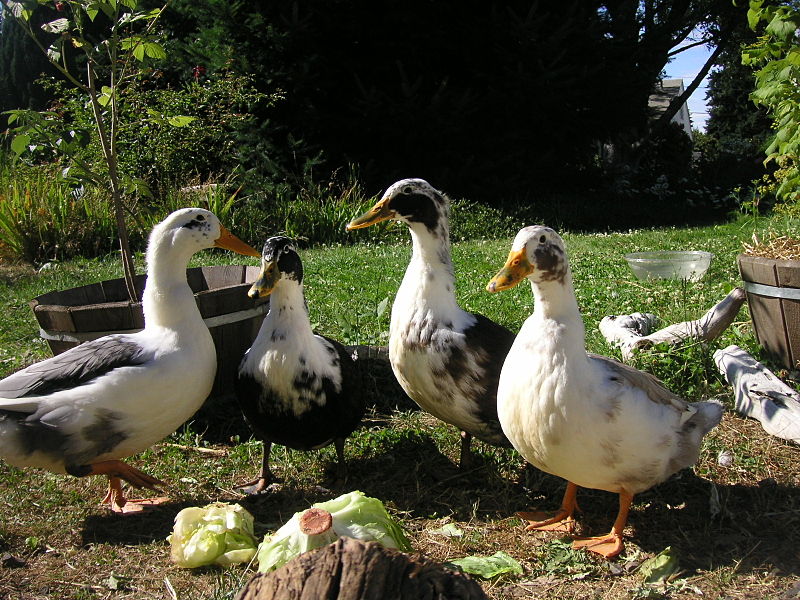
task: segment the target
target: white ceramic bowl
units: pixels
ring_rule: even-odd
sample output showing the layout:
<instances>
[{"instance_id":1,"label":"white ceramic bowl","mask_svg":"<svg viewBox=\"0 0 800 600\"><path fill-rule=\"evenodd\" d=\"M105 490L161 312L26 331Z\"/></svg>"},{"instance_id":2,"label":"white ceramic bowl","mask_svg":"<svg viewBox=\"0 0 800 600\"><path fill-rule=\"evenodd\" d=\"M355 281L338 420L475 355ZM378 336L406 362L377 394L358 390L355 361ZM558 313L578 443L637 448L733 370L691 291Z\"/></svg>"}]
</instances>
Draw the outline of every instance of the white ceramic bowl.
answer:
<instances>
[{"instance_id":1,"label":"white ceramic bowl","mask_svg":"<svg viewBox=\"0 0 800 600\"><path fill-rule=\"evenodd\" d=\"M694 282L701 279L709 267L713 255L705 251L654 251L652 252L638 252L625 255L627 261L637 278L641 280L654 279L683 279Z\"/></svg>"}]
</instances>

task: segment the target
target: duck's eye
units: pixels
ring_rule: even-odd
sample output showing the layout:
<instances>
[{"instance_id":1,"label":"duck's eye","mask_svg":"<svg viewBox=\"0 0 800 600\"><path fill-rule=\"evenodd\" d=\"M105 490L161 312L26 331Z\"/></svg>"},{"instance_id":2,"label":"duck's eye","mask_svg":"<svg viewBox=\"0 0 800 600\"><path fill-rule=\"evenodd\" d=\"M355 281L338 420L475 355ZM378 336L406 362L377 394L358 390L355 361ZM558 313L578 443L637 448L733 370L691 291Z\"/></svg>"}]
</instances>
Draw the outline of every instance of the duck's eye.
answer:
<instances>
[{"instance_id":1,"label":"duck's eye","mask_svg":"<svg viewBox=\"0 0 800 600\"><path fill-rule=\"evenodd\" d=\"M409 186L407 186L403 188L402 193L405 194L411 194L413 191L413 187Z\"/></svg>"},{"instance_id":2,"label":"duck's eye","mask_svg":"<svg viewBox=\"0 0 800 600\"><path fill-rule=\"evenodd\" d=\"M199 221L205 221L205 216L203 215L197 215L196 220Z\"/></svg>"},{"instance_id":3,"label":"duck's eye","mask_svg":"<svg viewBox=\"0 0 800 600\"><path fill-rule=\"evenodd\" d=\"M515 258L512 262L511 264L515 267L519 265L521 261L520 260L519 258Z\"/></svg>"},{"instance_id":4,"label":"duck's eye","mask_svg":"<svg viewBox=\"0 0 800 600\"><path fill-rule=\"evenodd\" d=\"M539 240L540 244L544 244L545 243L547 238L546 237L545 235L542 235Z\"/></svg>"},{"instance_id":5,"label":"duck's eye","mask_svg":"<svg viewBox=\"0 0 800 600\"><path fill-rule=\"evenodd\" d=\"M293 246L289 244L288 244L283 248L282 252L288 252L294 250Z\"/></svg>"}]
</instances>

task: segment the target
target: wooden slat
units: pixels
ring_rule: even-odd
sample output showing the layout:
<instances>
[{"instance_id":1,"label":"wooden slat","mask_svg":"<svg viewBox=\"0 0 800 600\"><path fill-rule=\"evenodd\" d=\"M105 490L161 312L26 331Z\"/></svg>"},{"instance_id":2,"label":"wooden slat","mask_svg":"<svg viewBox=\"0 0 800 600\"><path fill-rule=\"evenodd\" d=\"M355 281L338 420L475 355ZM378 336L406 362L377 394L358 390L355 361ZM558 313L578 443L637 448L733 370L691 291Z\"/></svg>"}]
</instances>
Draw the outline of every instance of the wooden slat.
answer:
<instances>
[{"instance_id":1,"label":"wooden slat","mask_svg":"<svg viewBox=\"0 0 800 600\"><path fill-rule=\"evenodd\" d=\"M784 300L748 292L748 304L757 339L767 352L780 361L788 368L793 368L800 357L800 302L792 300ZM743 280L778 287L800 287L800 262L792 261L783 261L759 257L739 256L739 266Z\"/></svg>"},{"instance_id":2,"label":"wooden slat","mask_svg":"<svg viewBox=\"0 0 800 600\"><path fill-rule=\"evenodd\" d=\"M261 270L260 266L246 266L244 276L244 281L252 283L256 280Z\"/></svg>"},{"instance_id":3,"label":"wooden slat","mask_svg":"<svg viewBox=\"0 0 800 600\"><path fill-rule=\"evenodd\" d=\"M195 295L198 307L203 318L220 315L247 309L255 306L255 301L247 297L248 284L240 284L238 285L202 292Z\"/></svg>"},{"instance_id":4,"label":"wooden slat","mask_svg":"<svg viewBox=\"0 0 800 600\"><path fill-rule=\"evenodd\" d=\"M788 360L785 365L790 368L795 368L800 360L800 301L791 299L780 299L784 328L787 333ZM776 261L776 275L779 287L800 288L800 261Z\"/></svg>"},{"instance_id":5,"label":"wooden slat","mask_svg":"<svg viewBox=\"0 0 800 600\"><path fill-rule=\"evenodd\" d=\"M187 280L193 292L197 293L208 289L205 279L202 272L202 268L198 267L187 269Z\"/></svg>"},{"instance_id":6,"label":"wooden slat","mask_svg":"<svg viewBox=\"0 0 800 600\"><path fill-rule=\"evenodd\" d=\"M212 290L242 283L244 282L243 276L244 270L244 265L220 265L218 266L202 267L202 271L207 285L207 289Z\"/></svg>"},{"instance_id":7,"label":"wooden slat","mask_svg":"<svg viewBox=\"0 0 800 600\"><path fill-rule=\"evenodd\" d=\"M38 323L41 329L50 330L54 330L62 332L73 332L77 331L75 327L69 307L61 305L48 305L38 304L34 306L34 302L39 302L35 300L30 303Z\"/></svg>"},{"instance_id":8,"label":"wooden slat","mask_svg":"<svg viewBox=\"0 0 800 600\"><path fill-rule=\"evenodd\" d=\"M129 302L108 302L106 303L72 307L70 311L77 331L83 332L96 331L112 331L134 329L135 327Z\"/></svg>"}]
</instances>

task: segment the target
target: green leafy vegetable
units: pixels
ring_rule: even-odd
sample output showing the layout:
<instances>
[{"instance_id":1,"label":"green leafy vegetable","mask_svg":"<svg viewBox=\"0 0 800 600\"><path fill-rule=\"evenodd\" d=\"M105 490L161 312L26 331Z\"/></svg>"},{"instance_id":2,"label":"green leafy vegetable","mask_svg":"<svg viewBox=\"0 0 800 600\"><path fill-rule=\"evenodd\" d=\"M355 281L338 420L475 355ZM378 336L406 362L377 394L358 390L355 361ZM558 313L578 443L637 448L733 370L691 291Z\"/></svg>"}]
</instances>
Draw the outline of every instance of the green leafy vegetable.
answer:
<instances>
[{"instance_id":1,"label":"green leafy vegetable","mask_svg":"<svg viewBox=\"0 0 800 600\"><path fill-rule=\"evenodd\" d=\"M256 542L253 530L253 517L247 510L237 504L232 505L218 502L202 507L191 507L181 510L176 516L173 532L167 539L171 545L171 558L179 567L190 568L213 564L225 566L235 563L250 563L256 552Z\"/></svg>"},{"instance_id":2,"label":"green leafy vegetable","mask_svg":"<svg viewBox=\"0 0 800 600\"><path fill-rule=\"evenodd\" d=\"M661 552L657 555L644 561L639 568L638 572L643 579L645 583L653 583L662 584L667 582L671 576L678 572L679 567L677 555L672 553L671 547L668 546Z\"/></svg>"},{"instance_id":3,"label":"green leafy vegetable","mask_svg":"<svg viewBox=\"0 0 800 600\"><path fill-rule=\"evenodd\" d=\"M331 519L330 526L316 533L304 533L301 526L301 519L307 511L297 512L290 520L271 536L266 536L258 549L259 572L267 572L277 568L302 553L328 544L342 536L351 537L365 541L377 541L386 547L410 552L411 546L400 526L388 513L380 500L365 496L361 491L353 491L330 501L313 504L311 509L319 509L330 514Z\"/></svg>"},{"instance_id":4,"label":"green leafy vegetable","mask_svg":"<svg viewBox=\"0 0 800 600\"><path fill-rule=\"evenodd\" d=\"M500 551L491 556L469 556L451 561L450 564L456 565L463 571L467 573L476 575L485 579L489 579L503 573L523 574L522 566L513 558L504 552Z\"/></svg>"},{"instance_id":5,"label":"green leafy vegetable","mask_svg":"<svg viewBox=\"0 0 800 600\"><path fill-rule=\"evenodd\" d=\"M452 538L453 537L462 537L464 533L460 528L453 523L447 523L438 529L431 530L430 534L441 535Z\"/></svg>"}]
</instances>

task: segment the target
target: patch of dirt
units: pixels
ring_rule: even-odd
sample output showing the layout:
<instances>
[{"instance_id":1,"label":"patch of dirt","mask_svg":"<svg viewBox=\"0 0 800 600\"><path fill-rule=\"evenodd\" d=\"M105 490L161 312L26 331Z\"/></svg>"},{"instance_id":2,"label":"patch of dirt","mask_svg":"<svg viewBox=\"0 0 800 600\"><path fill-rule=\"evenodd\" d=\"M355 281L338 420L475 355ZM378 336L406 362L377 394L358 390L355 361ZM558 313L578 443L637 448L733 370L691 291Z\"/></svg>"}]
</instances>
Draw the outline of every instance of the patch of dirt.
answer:
<instances>
[{"instance_id":1,"label":"patch of dirt","mask_svg":"<svg viewBox=\"0 0 800 600\"><path fill-rule=\"evenodd\" d=\"M101 478L84 479L13 469L0 463L0 555L10 554L16 561L0 562L0 598L11 600L60 599L129 599L172 598L170 587L181 600L217 600L233 597L251 575L245 568L181 570L170 563L166 539L178 510L214 501L239 502L254 514L259 536L275 530L297 511L355 488L382 500L402 523L415 550L441 563L469 555L490 555L502 550L518 560L525 570L524 576L503 576L480 584L492 600L645 597L737 599L779 597L800 580L800 464L798 447L767 436L758 423L727 412L720 427L711 432L697 466L636 497L626 532L626 551L612 563L581 553L566 555L558 533L526 532L514 512L535 507L553 511L559 504L566 482L528 467L513 451L476 443L473 467L464 473L455 465L460 440L457 432L423 413L373 412L347 446L349 481L339 488L333 484L334 452L275 452L275 470L284 480L267 494L245 497L235 492L236 485L254 472L260 457L258 444L209 443L197 437L198 445L218 452L204 452L163 444L129 462L169 482L172 502L139 517L117 517L96 506L106 489ZM599 534L609 529L617 511L617 497L602 491L580 490L579 534ZM679 559L680 573L665 589L645 589L636 570L641 562L670 546ZM454 523L463 534L452 538L438 532L445 523ZM720 466L717 456L727 450L733 459ZM226 415L232 429L237 418L231 408ZM225 418L221 405L216 417Z\"/></svg>"}]
</instances>

